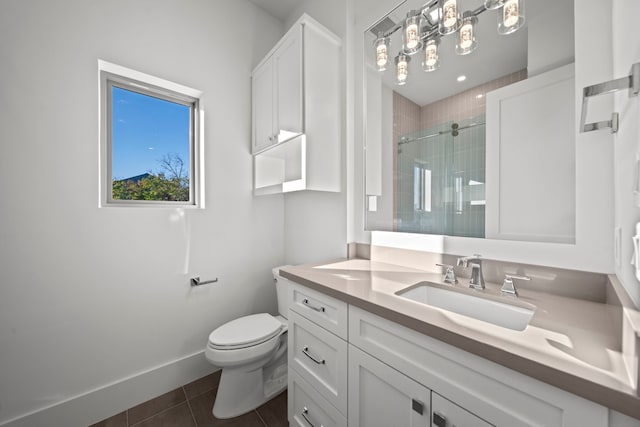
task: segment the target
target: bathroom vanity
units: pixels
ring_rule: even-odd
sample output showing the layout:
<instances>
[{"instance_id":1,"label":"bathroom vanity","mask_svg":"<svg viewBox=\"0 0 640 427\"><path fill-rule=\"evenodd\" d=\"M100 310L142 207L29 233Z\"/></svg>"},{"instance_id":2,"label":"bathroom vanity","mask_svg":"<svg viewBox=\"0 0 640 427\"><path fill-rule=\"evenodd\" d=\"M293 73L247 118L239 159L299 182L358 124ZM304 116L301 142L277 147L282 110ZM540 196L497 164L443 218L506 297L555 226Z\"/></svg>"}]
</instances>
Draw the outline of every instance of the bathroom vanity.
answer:
<instances>
[{"instance_id":1,"label":"bathroom vanity","mask_svg":"<svg viewBox=\"0 0 640 427\"><path fill-rule=\"evenodd\" d=\"M327 264L295 266L281 269L281 275L290 280L289 357L289 420L292 425L357 426L409 425L414 426L609 426L611 408L640 420L640 400L637 393L638 312L630 306L615 276L594 275L590 284L563 288L560 282L568 271L538 268L523 265L517 267L534 277L532 281L519 289L519 298L500 295L500 285L494 277L488 277L485 291L468 290L468 278L459 278L459 284L445 284L441 274L430 267L439 255L397 249L394 256L405 261L400 265L384 260L350 259ZM437 299L415 297L422 287L444 292L444 302L453 304L446 310ZM510 309L534 312L523 324L512 323ZM501 325L490 317L479 320L487 311L507 320ZM463 313L457 308L472 306L476 303L481 309ZM500 271L504 264L485 261L493 271ZM576 282L584 282L589 273L576 272ZM407 266L407 258L417 261L417 265ZM463 295L462 305L453 301Z\"/></svg>"}]
</instances>

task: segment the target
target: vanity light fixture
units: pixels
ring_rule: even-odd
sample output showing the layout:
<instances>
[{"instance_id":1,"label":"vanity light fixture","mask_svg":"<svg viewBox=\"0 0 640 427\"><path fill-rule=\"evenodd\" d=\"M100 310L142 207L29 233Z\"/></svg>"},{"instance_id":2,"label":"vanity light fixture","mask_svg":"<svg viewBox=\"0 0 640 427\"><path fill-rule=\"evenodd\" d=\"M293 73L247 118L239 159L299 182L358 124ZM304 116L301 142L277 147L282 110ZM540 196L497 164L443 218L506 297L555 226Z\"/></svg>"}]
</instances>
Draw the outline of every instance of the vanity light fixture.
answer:
<instances>
[{"instance_id":1,"label":"vanity light fixture","mask_svg":"<svg viewBox=\"0 0 640 427\"><path fill-rule=\"evenodd\" d=\"M399 85L404 85L408 76L408 64L411 58L403 53L399 53L395 59L396 69L396 74L397 78L396 83Z\"/></svg>"},{"instance_id":2,"label":"vanity light fixture","mask_svg":"<svg viewBox=\"0 0 640 427\"><path fill-rule=\"evenodd\" d=\"M504 5L504 0L485 0L484 3L484 7L489 10L494 10L500 8Z\"/></svg>"},{"instance_id":3,"label":"vanity light fixture","mask_svg":"<svg viewBox=\"0 0 640 427\"><path fill-rule=\"evenodd\" d=\"M524 25L525 20L524 11L524 0L505 0L502 8L502 12L498 17L498 33L504 35L513 33Z\"/></svg>"},{"instance_id":4,"label":"vanity light fixture","mask_svg":"<svg viewBox=\"0 0 640 427\"><path fill-rule=\"evenodd\" d=\"M377 36L374 42L376 65L379 71L384 72L389 60L388 53L390 42L390 37L398 30L402 29L402 44L399 54L395 59L397 80L397 84L405 84L408 77L408 68L409 56L421 52L425 55L421 63L423 71L428 72L436 70L439 66L439 46L441 37L457 33L455 52L460 55L466 55L474 51L477 46L476 33L476 26L479 20L479 15L488 10L496 10L498 17L498 34L511 34L523 26L525 22L524 9L524 0L485 0L483 4L475 9L461 14L459 0L429 0L419 9L410 11L404 20L396 24L388 19L392 26L379 27L374 28Z\"/></svg>"},{"instance_id":5,"label":"vanity light fixture","mask_svg":"<svg viewBox=\"0 0 640 427\"><path fill-rule=\"evenodd\" d=\"M424 71L429 72L436 70L440 65L438 53L439 40L432 39L427 41L425 45L425 58L422 63L422 67Z\"/></svg>"},{"instance_id":6,"label":"vanity light fixture","mask_svg":"<svg viewBox=\"0 0 640 427\"><path fill-rule=\"evenodd\" d=\"M458 33L458 37L455 49L455 52L459 55L466 55L472 52L476 49L477 45L475 34L475 25L478 21L477 17L470 12L465 12L462 21L461 27Z\"/></svg>"}]
</instances>

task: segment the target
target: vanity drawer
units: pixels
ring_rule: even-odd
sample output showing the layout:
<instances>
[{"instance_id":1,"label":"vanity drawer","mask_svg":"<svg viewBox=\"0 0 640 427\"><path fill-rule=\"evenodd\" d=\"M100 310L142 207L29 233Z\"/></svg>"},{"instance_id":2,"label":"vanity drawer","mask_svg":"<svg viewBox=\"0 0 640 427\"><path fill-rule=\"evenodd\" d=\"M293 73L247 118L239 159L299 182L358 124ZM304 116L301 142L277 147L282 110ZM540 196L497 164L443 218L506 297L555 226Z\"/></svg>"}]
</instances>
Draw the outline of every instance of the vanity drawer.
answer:
<instances>
[{"instance_id":1,"label":"vanity drawer","mask_svg":"<svg viewBox=\"0 0 640 427\"><path fill-rule=\"evenodd\" d=\"M308 427L311 425L315 426L334 427L347 427L347 421L345 417L338 410L319 394L294 370L290 370L288 376L288 417L291 426Z\"/></svg>"},{"instance_id":2,"label":"vanity drawer","mask_svg":"<svg viewBox=\"0 0 640 427\"><path fill-rule=\"evenodd\" d=\"M347 358L348 346L347 342L303 317L294 311L290 311L288 338L288 365L292 368L328 401L344 414L346 414L347 406Z\"/></svg>"},{"instance_id":3,"label":"vanity drawer","mask_svg":"<svg viewBox=\"0 0 640 427\"><path fill-rule=\"evenodd\" d=\"M292 282L289 291L289 308L293 310L331 332L346 340L347 338L348 323L347 319L348 307L347 303L296 283Z\"/></svg>"}]
</instances>

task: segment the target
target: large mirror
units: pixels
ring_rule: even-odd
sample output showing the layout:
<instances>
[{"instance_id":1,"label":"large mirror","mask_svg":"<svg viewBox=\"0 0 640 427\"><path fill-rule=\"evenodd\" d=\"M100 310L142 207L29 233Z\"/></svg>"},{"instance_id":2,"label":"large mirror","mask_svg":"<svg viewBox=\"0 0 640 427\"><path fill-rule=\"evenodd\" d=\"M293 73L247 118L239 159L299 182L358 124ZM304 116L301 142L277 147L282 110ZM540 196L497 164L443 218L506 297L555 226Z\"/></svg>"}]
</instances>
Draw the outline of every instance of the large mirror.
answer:
<instances>
[{"instance_id":1,"label":"large mirror","mask_svg":"<svg viewBox=\"0 0 640 427\"><path fill-rule=\"evenodd\" d=\"M486 8L484 0L424 1L407 0L372 25L364 33L365 100L366 230L377 230L501 239L570 243L575 242L575 163L574 92L571 68L574 58L573 0L532 0L515 2L524 16L524 26L509 34L498 28L513 10ZM455 3L462 28L445 36L438 27L445 24L447 3ZM405 30L420 17L416 40ZM388 57L386 65L381 65L381 41ZM437 63L432 50L434 42L437 48ZM463 24L473 24L471 35Z\"/></svg>"}]
</instances>

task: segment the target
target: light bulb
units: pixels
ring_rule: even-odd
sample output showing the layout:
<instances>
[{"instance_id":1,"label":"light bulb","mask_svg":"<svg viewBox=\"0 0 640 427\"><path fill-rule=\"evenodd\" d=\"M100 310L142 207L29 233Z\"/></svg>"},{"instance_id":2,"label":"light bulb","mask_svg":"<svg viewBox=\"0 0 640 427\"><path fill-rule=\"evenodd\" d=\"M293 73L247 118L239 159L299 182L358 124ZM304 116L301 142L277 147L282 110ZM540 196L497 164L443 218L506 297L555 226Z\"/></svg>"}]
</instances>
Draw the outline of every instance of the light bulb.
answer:
<instances>
[{"instance_id":1,"label":"light bulb","mask_svg":"<svg viewBox=\"0 0 640 427\"><path fill-rule=\"evenodd\" d=\"M465 22L462 26L459 32L460 36L460 47L464 49L468 49L472 45L473 39L473 26L471 22Z\"/></svg>"},{"instance_id":2,"label":"light bulb","mask_svg":"<svg viewBox=\"0 0 640 427\"><path fill-rule=\"evenodd\" d=\"M422 24L422 14L412 9L408 14L403 25L403 53L407 55L412 55L420 51L423 45L420 32Z\"/></svg>"},{"instance_id":3,"label":"light bulb","mask_svg":"<svg viewBox=\"0 0 640 427\"><path fill-rule=\"evenodd\" d=\"M396 76L397 78L396 83L399 85L405 85L408 75L408 63L411 58L403 54L399 54L395 59L396 65Z\"/></svg>"},{"instance_id":4,"label":"light bulb","mask_svg":"<svg viewBox=\"0 0 640 427\"><path fill-rule=\"evenodd\" d=\"M437 44L433 41L429 41L429 42L426 47L425 52L425 63L428 67L432 67L437 63L438 59Z\"/></svg>"},{"instance_id":5,"label":"light bulb","mask_svg":"<svg viewBox=\"0 0 640 427\"><path fill-rule=\"evenodd\" d=\"M462 24L459 32L455 50L458 55L466 55L476 50L477 44L475 37L475 25L478 20L476 16L474 16L472 12L465 12L463 15Z\"/></svg>"},{"instance_id":6,"label":"light bulb","mask_svg":"<svg viewBox=\"0 0 640 427\"><path fill-rule=\"evenodd\" d=\"M525 0L505 0L502 12L498 16L498 33L503 35L512 33L523 27L525 22Z\"/></svg>"},{"instance_id":7,"label":"light bulb","mask_svg":"<svg viewBox=\"0 0 640 427\"><path fill-rule=\"evenodd\" d=\"M439 68L439 64L438 49L439 41L436 39L428 40L425 46L425 55L424 60L422 63L422 67L425 72L430 72L435 70Z\"/></svg>"},{"instance_id":8,"label":"light bulb","mask_svg":"<svg viewBox=\"0 0 640 427\"><path fill-rule=\"evenodd\" d=\"M406 47L409 49L413 49L417 46L419 41L418 32L418 24L412 23L406 27L405 35L406 39Z\"/></svg>"},{"instance_id":9,"label":"light bulb","mask_svg":"<svg viewBox=\"0 0 640 427\"><path fill-rule=\"evenodd\" d=\"M457 4L456 0L446 0L442 8L443 14L443 25L448 29L456 26L457 22L457 14L458 16L457 8Z\"/></svg>"},{"instance_id":10,"label":"light bulb","mask_svg":"<svg viewBox=\"0 0 640 427\"><path fill-rule=\"evenodd\" d=\"M519 4L518 0L507 0L504 5L503 10L503 21L505 26L511 27L517 24L519 19Z\"/></svg>"},{"instance_id":11,"label":"light bulb","mask_svg":"<svg viewBox=\"0 0 640 427\"><path fill-rule=\"evenodd\" d=\"M388 61L388 39L381 36L375 41L376 55L376 64L379 71L383 71L386 69L386 65Z\"/></svg>"}]
</instances>

